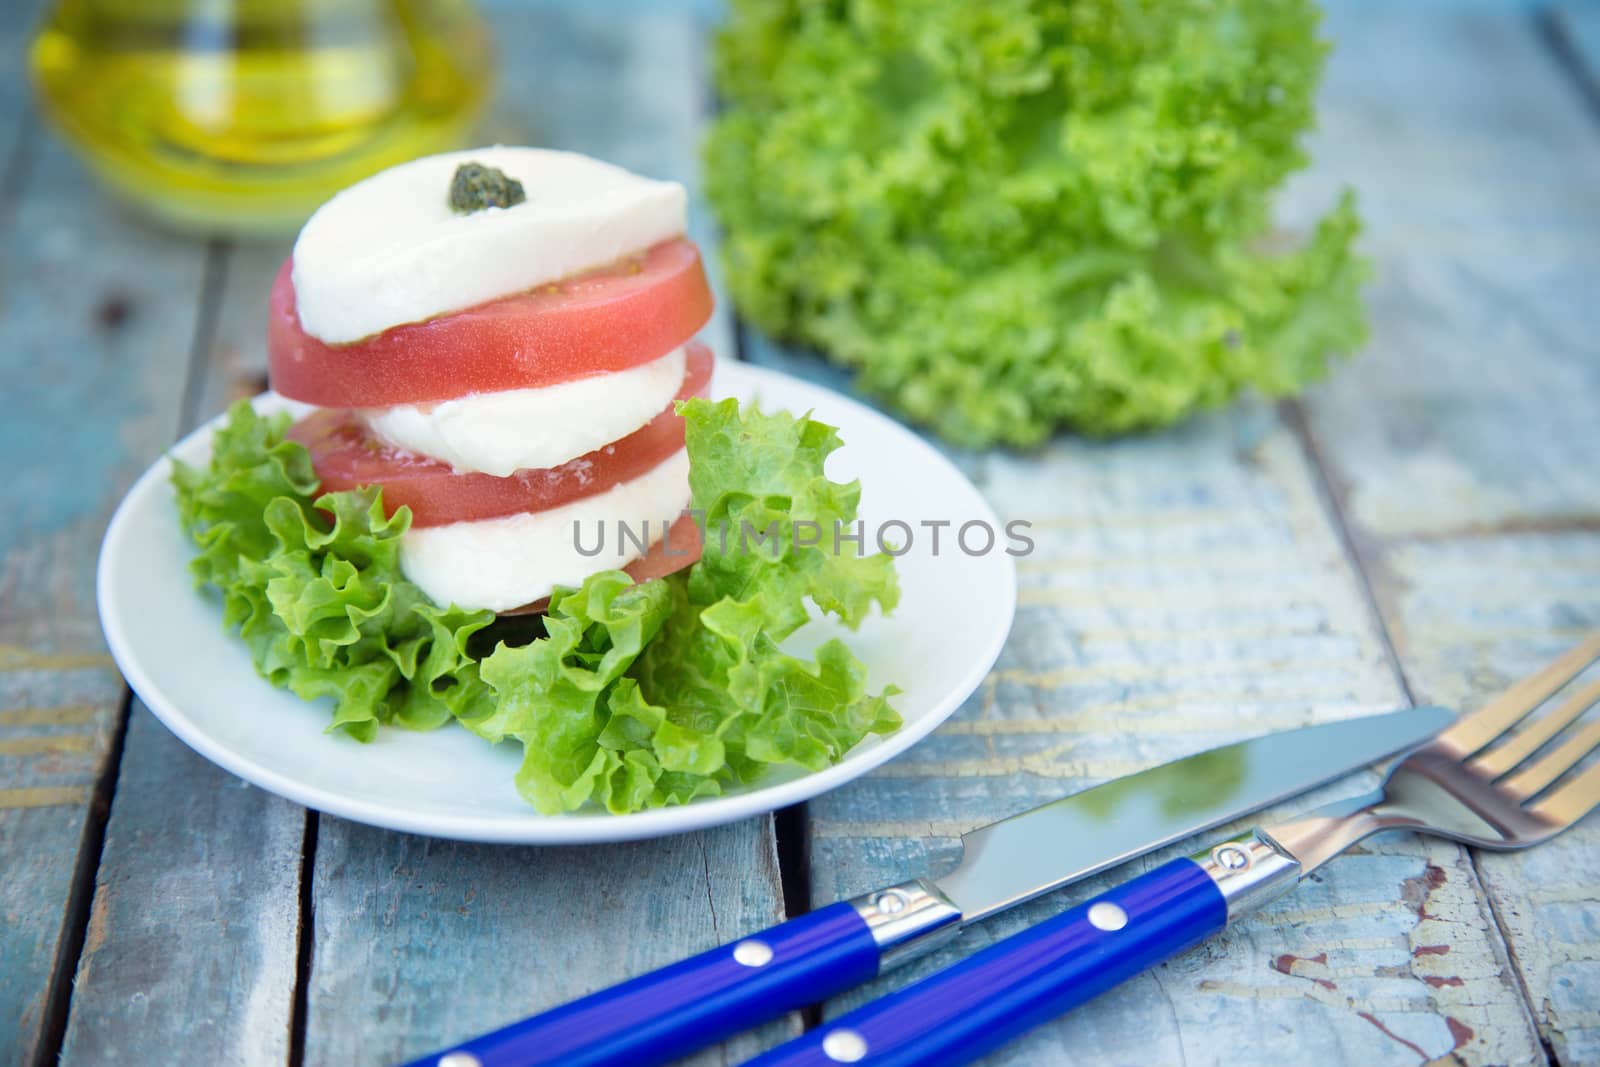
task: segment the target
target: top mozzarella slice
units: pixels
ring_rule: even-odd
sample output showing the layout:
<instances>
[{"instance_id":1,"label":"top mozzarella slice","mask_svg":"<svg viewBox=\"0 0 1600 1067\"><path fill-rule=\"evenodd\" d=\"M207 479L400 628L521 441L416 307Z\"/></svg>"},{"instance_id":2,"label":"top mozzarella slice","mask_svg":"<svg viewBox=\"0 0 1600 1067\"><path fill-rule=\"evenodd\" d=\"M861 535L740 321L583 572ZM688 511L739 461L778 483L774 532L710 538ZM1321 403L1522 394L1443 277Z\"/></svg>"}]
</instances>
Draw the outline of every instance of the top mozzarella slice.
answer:
<instances>
[{"instance_id":1,"label":"top mozzarella slice","mask_svg":"<svg viewBox=\"0 0 1600 1067\"><path fill-rule=\"evenodd\" d=\"M421 158L386 170L340 192L321 207L304 226L294 247L292 277L301 329L327 344L352 343L401 324L423 321L553 282L615 261L686 232L686 192L680 183L651 180L575 153L524 147L495 146ZM461 216L452 211L447 196L455 168L469 161L495 167L523 184L527 200L509 208L490 208Z\"/></svg>"},{"instance_id":2,"label":"top mozzarella slice","mask_svg":"<svg viewBox=\"0 0 1600 1067\"><path fill-rule=\"evenodd\" d=\"M479 472L504 478L519 470L556 467L636 431L666 410L684 383L687 351L681 347L657 359L634 368L545 387L469 395L456 400L422 405L403 405L362 411L359 416L375 437L394 448L447 462L459 472Z\"/></svg>"}]
</instances>

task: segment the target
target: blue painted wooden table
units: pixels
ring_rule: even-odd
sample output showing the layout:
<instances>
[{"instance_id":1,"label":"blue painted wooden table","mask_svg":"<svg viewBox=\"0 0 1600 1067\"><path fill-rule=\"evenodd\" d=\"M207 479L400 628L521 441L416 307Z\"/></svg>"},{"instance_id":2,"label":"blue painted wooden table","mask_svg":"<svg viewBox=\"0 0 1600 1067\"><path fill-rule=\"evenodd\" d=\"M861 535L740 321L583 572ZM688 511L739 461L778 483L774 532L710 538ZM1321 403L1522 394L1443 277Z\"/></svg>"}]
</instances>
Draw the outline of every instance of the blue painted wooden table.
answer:
<instances>
[{"instance_id":1,"label":"blue painted wooden table","mask_svg":"<svg viewBox=\"0 0 1600 1067\"><path fill-rule=\"evenodd\" d=\"M352 1064L400 1060L834 899L900 878L950 854L961 830L1044 798L1234 737L1426 700L1467 706L1600 623L1600 9L1336 0L1327 26L1336 43L1309 170L1284 197L1283 225L1311 216L1345 183L1361 190L1378 277L1370 292L1374 337L1363 357L1299 402L1240 406L1159 435L1099 445L1064 439L1035 454L961 457L1002 515L1033 520L1040 548L1025 564L1018 622L997 670L950 724L898 762L797 812L661 841L601 848L493 849L387 833L307 812L219 773L170 737L126 691L97 632L91 574L99 535L120 492L178 433L262 384L264 292L286 246L195 241L157 231L104 198L31 112L19 59L29 17L0 25L0 373L5 399L0 441L12 462L0 542L0 1063ZM1373 841L1262 916L993 1057L994 1064L1600 1063L1600 819L1525 855L1488 855L1406 837ZM584 12L508 2L489 5L507 68L485 138L571 147L698 187L695 145L708 110L705 21L692 11L609 4ZM814 357L781 349L721 312L708 336L721 353L837 381ZM920 971L1067 905L1070 893L987 924ZM792 1017L697 1059L731 1064L806 1024ZM697 237L716 244L702 206Z\"/></svg>"}]
</instances>

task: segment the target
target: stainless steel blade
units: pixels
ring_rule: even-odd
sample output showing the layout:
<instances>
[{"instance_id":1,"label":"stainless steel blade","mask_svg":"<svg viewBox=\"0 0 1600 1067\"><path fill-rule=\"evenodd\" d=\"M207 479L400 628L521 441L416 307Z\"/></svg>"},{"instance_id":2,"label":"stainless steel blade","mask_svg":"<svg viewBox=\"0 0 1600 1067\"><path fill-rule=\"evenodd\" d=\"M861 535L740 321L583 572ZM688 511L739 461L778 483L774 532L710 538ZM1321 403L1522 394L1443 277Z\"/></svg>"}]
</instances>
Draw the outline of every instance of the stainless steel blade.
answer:
<instances>
[{"instance_id":1,"label":"stainless steel blade","mask_svg":"<svg viewBox=\"0 0 1600 1067\"><path fill-rule=\"evenodd\" d=\"M963 834L963 857L954 871L933 880L961 911L964 924L1330 781L1421 743L1453 720L1452 713L1439 707L1425 707L1280 732L1205 751L1079 792Z\"/></svg>"}]
</instances>

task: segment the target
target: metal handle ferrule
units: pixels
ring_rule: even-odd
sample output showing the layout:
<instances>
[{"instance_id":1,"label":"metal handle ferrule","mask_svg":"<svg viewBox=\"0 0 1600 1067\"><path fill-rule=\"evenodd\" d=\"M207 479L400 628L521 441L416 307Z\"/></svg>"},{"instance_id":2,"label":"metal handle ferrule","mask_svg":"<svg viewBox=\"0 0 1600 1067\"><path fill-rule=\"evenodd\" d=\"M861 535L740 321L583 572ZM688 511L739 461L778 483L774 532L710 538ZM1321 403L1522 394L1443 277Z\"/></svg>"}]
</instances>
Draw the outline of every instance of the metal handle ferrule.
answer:
<instances>
[{"instance_id":1,"label":"metal handle ferrule","mask_svg":"<svg viewBox=\"0 0 1600 1067\"><path fill-rule=\"evenodd\" d=\"M933 883L925 879L916 879L891 887L872 891L848 901L865 922L879 948L881 972L922 955L946 943L959 932L963 913Z\"/></svg>"},{"instance_id":2,"label":"metal handle ferrule","mask_svg":"<svg viewBox=\"0 0 1600 1067\"><path fill-rule=\"evenodd\" d=\"M1216 845L1191 857L1216 884L1227 905L1229 923L1253 912L1298 884L1302 867L1296 859L1256 832Z\"/></svg>"}]
</instances>

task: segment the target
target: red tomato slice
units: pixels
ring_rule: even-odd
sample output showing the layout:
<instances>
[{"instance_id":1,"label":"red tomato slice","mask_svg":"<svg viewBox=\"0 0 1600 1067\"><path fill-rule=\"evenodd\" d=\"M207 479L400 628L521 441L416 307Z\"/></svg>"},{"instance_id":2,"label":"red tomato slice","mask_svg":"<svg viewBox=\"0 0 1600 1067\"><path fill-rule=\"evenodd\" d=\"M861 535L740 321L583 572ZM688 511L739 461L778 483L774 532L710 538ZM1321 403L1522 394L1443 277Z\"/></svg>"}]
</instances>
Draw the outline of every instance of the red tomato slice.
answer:
<instances>
[{"instance_id":1,"label":"red tomato slice","mask_svg":"<svg viewBox=\"0 0 1600 1067\"><path fill-rule=\"evenodd\" d=\"M303 332L297 314L289 260L281 267L271 290L268 330L269 365L271 388L292 399L331 408L365 408L448 400L473 393L537 387L628 368L656 359L689 340L711 318L712 298L697 246L681 237L655 245L642 255L566 280L419 323L398 326L358 342L332 347Z\"/></svg>"},{"instance_id":2,"label":"red tomato slice","mask_svg":"<svg viewBox=\"0 0 1600 1067\"><path fill-rule=\"evenodd\" d=\"M638 583L665 576L688 567L701 558L703 542L698 525L692 516L684 515L674 522L663 539L653 544L644 555L621 568ZM549 598L545 597L528 605L499 612L502 616L544 613L549 607Z\"/></svg>"},{"instance_id":3,"label":"red tomato slice","mask_svg":"<svg viewBox=\"0 0 1600 1067\"><path fill-rule=\"evenodd\" d=\"M446 463L388 447L374 439L349 411L320 410L292 425L287 436L307 446L323 490L338 491L371 485L381 486L386 513L392 514L403 505L411 508L416 528L545 510L606 491L648 471L685 446L685 423L670 404L661 414L636 432L555 468L522 470L503 478L480 473L457 473ZM685 376L677 398L703 395L714 367L709 348L695 341L689 345Z\"/></svg>"}]
</instances>

